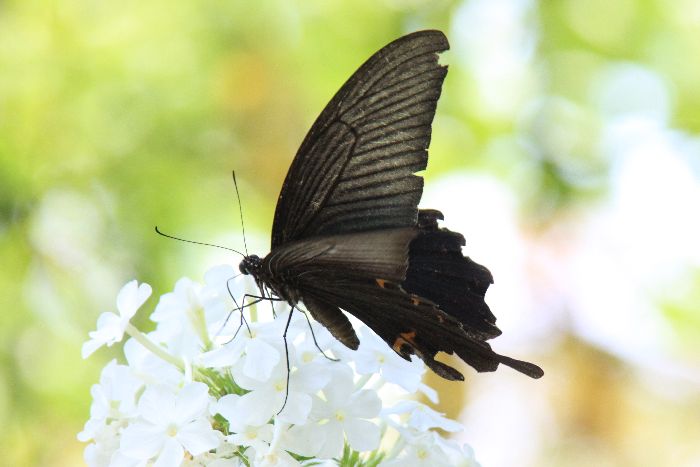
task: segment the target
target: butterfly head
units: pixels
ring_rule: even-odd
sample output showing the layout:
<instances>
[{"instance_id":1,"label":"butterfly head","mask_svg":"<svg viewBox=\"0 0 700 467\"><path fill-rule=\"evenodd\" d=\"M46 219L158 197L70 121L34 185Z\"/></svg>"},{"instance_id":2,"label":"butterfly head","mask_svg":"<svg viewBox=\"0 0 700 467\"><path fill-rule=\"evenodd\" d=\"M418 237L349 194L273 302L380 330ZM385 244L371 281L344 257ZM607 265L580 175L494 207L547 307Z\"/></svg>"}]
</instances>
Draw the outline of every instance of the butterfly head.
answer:
<instances>
[{"instance_id":1,"label":"butterfly head","mask_svg":"<svg viewBox=\"0 0 700 467\"><path fill-rule=\"evenodd\" d=\"M240 272L246 275L253 274L251 275L256 276L257 271L259 270L262 264L262 260L259 256L255 255L244 256L244 259L240 262L239 267Z\"/></svg>"}]
</instances>

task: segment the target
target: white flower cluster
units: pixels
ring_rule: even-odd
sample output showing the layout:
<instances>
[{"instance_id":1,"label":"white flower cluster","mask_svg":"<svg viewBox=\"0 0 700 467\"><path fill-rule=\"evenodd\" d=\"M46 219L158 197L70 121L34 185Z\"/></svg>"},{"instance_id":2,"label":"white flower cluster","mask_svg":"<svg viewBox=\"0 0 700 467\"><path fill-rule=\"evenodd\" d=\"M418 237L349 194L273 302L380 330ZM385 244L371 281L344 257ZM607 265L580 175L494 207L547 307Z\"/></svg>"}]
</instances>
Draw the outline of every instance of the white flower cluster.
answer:
<instances>
[{"instance_id":1,"label":"white flower cluster","mask_svg":"<svg viewBox=\"0 0 700 467\"><path fill-rule=\"evenodd\" d=\"M287 335L287 349L282 337L290 309L276 303L276 318L265 321L258 317L267 311L262 306L245 308L245 322L231 297L244 292L245 279L231 279L235 274L230 266L219 266L207 272L203 286L185 278L178 281L173 292L163 295L150 318L157 323L156 330L144 334L129 322L151 293L150 286L132 281L124 286L117 297L117 313L103 313L82 352L85 358L104 345L121 341L125 333L132 337L124 343L126 365L111 361L102 371L100 382L92 387L91 415L78 439L89 443L84 452L88 466L296 466L307 465L376 466L477 466L470 448L447 440L433 430L458 431L462 426L422 404L406 397L420 391L435 402L436 393L420 382L425 368L419 360L408 362L400 358L370 330L361 327L359 351L348 351L317 323L309 323L302 313L294 311ZM392 395L395 404L385 407L379 393Z\"/></svg>"}]
</instances>

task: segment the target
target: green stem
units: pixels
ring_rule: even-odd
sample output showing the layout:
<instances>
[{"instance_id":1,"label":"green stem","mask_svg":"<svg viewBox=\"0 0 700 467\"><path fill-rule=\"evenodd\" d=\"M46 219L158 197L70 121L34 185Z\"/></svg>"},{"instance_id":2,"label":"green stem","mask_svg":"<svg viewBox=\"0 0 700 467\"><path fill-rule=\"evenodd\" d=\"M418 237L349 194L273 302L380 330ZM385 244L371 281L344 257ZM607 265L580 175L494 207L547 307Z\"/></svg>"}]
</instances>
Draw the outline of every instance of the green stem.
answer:
<instances>
[{"instance_id":1,"label":"green stem","mask_svg":"<svg viewBox=\"0 0 700 467\"><path fill-rule=\"evenodd\" d=\"M137 341L157 356L169 363L175 366L182 371L185 369L182 361L168 353L163 348L156 344L134 326L130 323L128 323L126 329L126 333Z\"/></svg>"},{"instance_id":2,"label":"green stem","mask_svg":"<svg viewBox=\"0 0 700 467\"><path fill-rule=\"evenodd\" d=\"M188 313L190 321L198 335L204 346L206 350L211 350L212 346L212 343L209 336L206 324L206 319L203 307L199 307L190 314Z\"/></svg>"},{"instance_id":3,"label":"green stem","mask_svg":"<svg viewBox=\"0 0 700 467\"><path fill-rule=\"evenodd\" d=\"M255 304L250 307L249 308L250 318L251 322L256 322L258 321L257 304ZM243 313L242 309L240 313Z\"/></svg>"}]
</instances>

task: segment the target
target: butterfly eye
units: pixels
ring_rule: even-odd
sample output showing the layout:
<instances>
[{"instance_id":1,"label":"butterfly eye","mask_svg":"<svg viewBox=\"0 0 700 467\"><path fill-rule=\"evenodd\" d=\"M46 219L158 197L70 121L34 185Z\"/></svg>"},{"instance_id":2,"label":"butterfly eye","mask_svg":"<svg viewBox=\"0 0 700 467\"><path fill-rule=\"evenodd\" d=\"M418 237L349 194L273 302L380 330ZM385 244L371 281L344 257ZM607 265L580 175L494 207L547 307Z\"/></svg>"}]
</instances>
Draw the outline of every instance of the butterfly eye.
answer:
<instances>
[{"instance_id":1,"label":"butterfly eye","mask_svg":"<svg viewBox=\"0 0 700 467\"><path fill-rule=\"evenodd\" d=\"M246 256L240 263L239 268L240 272L246 275L253 274L256 269L260 266L261 260L259 256L255 255Z\"/></svg>"}]
</instances>

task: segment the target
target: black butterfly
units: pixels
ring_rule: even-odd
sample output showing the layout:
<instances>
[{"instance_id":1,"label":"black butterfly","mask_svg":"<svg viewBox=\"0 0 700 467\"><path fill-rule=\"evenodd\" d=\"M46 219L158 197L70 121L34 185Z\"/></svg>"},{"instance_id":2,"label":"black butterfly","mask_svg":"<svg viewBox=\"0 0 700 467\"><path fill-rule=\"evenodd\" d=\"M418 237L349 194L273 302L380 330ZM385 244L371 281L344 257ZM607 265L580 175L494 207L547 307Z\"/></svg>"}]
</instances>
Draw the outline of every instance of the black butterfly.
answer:
<instances>
[{"instance_id":1,"label":"black butterfly","mask_svg":"<svg viewBox=\"0 0 700 467\"><path fill-rule=\"evenodd\" d=\"M501 334L483 297L493 278L488 269L463 256L460 248L466 243L462 235L437 225L444 218L438 210L418 210L424 180L413 173L426 169L432 122L447 67L438 64L438 53L450 48L445 35L437 30L419 31L397 39L374 54L352 76L326 106L303 141L284 181L275 212L270 253L263 259L255 255L245 256L239 267L242 273L252 275L260 289L288 302L294 309L301 301L314 318L350 349L358 349L359 340L343 309L364 322L405 360L415 353L437 374L449 380L463 380L463 374L434 358L438 352L455 353L479 372L496 370L500 362L536 379L544 374L538 366L497 354L485 341Z\"/></svg>"}]
</instances>

